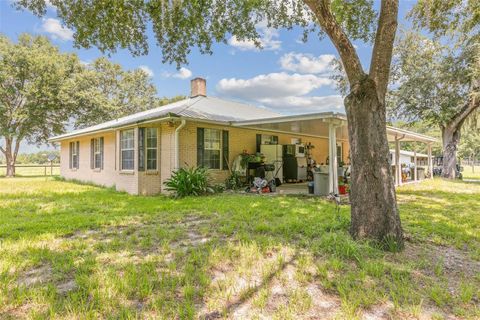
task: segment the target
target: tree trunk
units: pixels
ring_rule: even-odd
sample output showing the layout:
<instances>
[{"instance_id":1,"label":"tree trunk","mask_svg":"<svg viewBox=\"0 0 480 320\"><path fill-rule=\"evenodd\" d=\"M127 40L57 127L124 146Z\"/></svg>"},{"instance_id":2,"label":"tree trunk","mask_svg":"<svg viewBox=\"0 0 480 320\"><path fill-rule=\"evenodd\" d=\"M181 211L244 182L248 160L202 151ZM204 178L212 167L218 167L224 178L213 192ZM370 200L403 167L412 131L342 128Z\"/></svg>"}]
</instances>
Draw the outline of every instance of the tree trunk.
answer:
<instances>
[{"instance_id":1,"label":"tree trunk","mask_svg":"<svg viewBox=\"0 0 480 320\"><path fill-rule=\"evenodd\" d=\"M13 151L12 153L12 139L8 137L5 137L5 141L6 143L4 152L3 150L6 160L6 177L14 177L15 175L15 167L16 153L15 155Z\"/></svg>"},{"instance_id":2,"label":"tree trunk","mask_svg":"<svg viewBox=\"0 0 480 320\"><path fill-rule=\"evenodd\" d=\"M460 138L460 132L461 126L454 128L450 126L446 126L442 128L443 154L443 158L442 177L450 179L456 179L456 169L457 151L458 145Z\"/></svg>"},{"instance_id":3,"label":"tree trunk","mask_svg":"<svg viewBox=\"0 0 480 320\"><path fill-rule=\"evenodd\" d=\"M351 209L351 226L350 233L356 239L377 239L386 249L395 250L403 249L403 234L396 201L395 189L389 161L389 149L385 126L386 120L384 103L379 100L375 83L371 78L367 77L356 86L352 88L351 93L345 98L345 103L347 115L351 158L351 191L350 195Z\"/></svg>"}]
</instances>

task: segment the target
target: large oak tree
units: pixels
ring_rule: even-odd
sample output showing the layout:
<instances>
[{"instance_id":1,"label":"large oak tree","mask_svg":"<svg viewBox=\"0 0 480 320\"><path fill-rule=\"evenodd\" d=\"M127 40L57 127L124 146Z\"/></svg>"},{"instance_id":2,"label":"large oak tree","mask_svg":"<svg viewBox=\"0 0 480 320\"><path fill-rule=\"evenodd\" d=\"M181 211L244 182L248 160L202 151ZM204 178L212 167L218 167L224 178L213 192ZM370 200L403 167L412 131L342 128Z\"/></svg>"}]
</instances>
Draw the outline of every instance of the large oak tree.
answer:
<instances>
[{"instance_id":1,"label":"large oak tree","mask_svg":"<svg viewBox=\"0 0 480 320\"><path fill-rule=\"evenodd\" d=\"M163 104L171 99L159 99L156 95L156 90L147 74L141 70L123 70L120 65L111 62L104 58L100 58L86 66L81 64L76 55L62 53L45 37L36 37L23 33L16 44L6 37L0 35L0 135L4 142L0 142L0 151L6 158L7 170L6 175L10 177L15 175L15 165L22 141L34 144L46 143L52 135L63 133L67 125L83 127L114 119L133 113L146 110Z\"/></svg>"},{"instance_id":2,"label":"large oak tree","mask_svg":"<svg viewBox=\"0 0 480 320\"><path fill-rule=\"evenodd\" d=\"M0 145L0 150L6 158L7 169L6 176L15 176L15 165L21 142L26 141L33 143L45 142L50 135L61 133L72 112L71 106L62 99L62 88L65 82L76 72L81 68L78 58L72 54L63 54L44 37L34 37L24 34L19 37L17 44L12 42L6 37L0 34L0 136L4 141L4 146Z\"/></svg>"},{"instance_id":3,"label":"large oak tree","mask_svg":"<svg viewBox=\"0 0 480 320\"><path fill-rule=\"evenodd\" d=\"M49 0L57 9L57 14L64 23L75 31L74 37L76 45L86 47L95 46L104 51L114 51L118 48L126 48L136 55L148 53L148 43L147 28L152 28L158 45L162 50L164 62L185 63L192 47L198 47L201 53L211 53L213 42L226 42L229 36L233 35L239 40L251 40L261 47L260 36L256 29L257 23L264 22L271 28L290 28L300 25L306 35L315 31L322 37L326 35L334 44L342 61L349 83L349 93L345 100L352 162L351 178L351 234L355 239L367 238L390 244L397 248L403 247L403 237L389 160L389 151L386 133L385 96L387 88L393 46L397 26L398 0L382 0L378 11L371 0L344 1L338 0L244 0L112 1L88 0ZM373 41L373 50L368 72L363 67L351 40ZM45 15L46 5L45 0L18 0L17 5L31 10L38 15Z\"/></svg>"}]
</instances>

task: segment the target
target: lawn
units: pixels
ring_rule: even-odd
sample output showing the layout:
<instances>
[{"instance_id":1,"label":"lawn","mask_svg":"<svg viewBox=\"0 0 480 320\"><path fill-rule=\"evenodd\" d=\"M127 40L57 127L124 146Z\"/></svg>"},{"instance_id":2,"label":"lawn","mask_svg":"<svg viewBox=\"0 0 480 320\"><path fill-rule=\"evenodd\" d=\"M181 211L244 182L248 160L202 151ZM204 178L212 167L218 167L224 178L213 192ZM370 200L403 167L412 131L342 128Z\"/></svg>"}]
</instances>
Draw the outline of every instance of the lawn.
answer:
<instances>
[{"instance_id":1,"label":"lawn","mask_svg":"<svg viewBox=\"0 0 480 320\"><path fill-rule=\"evenodd\" d=\"M463 170L462 174L465 179L479 179L480 181L480 166L475 166L473 169L472 166L463 166L464 168L464 172Z\"/></svg>"},{"instance_id":2,"label":"lawn","mask_svg":"<svg viewBox=\"0 0 480 320\"><path fill-rule=\"evenodd\" d=\"M399 188L398 199L407 240L403 253L385 253L372 244L353 241L348 235L349 209L345 204L337 214L333 203L311 197L264 196L229 194L178 200L161 196L155 197L132 196L112 190L43 178L0 179L0 318L58 318L95 319L99 318L186 319L301 319L470 318L480 319L480 184L435 180Z\"/></svg>"}]
</instances>

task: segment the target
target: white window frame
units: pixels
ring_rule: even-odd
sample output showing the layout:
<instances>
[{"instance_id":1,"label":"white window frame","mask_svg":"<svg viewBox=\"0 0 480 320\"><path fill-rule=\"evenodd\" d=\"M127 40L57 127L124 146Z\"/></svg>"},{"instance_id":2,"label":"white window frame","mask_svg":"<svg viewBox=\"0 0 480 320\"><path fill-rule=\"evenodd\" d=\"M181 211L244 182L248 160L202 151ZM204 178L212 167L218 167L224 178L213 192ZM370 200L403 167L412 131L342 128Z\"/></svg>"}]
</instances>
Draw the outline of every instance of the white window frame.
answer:
<instances>
[{"instance_id":1,"label":"white window frame","mask_svg":"<svg viewBox=\"0 0 480 320\"><path fill-rule=\"evenodd\" d=\"M78 145L77 141L72 141L74 142L70 142L70 148L72 149L71 154L71 159L72 163L71 165L71 169L75 170L79 169L79 151L77 147Z\"/></svg>"},{"instance_id":2,"label":"white window frame","mask_svg":"<svg viewBox=\"0 0 480 320\"><path fill-rule=\"evenodd\" d=\"M123 171L127 171L129 172L134 171L135 167L135 130L133 127L132 129L128 129L122 130L120 132L119 146L120 154L120 170ZM124 168L123 157L123 152L125 151L132 151L133 156L132 157L132 168ZM132 147L124 148L122 144L122 142L126 140L127 139L123 139L123 135L127 132L132 132L131 138L132 140Z\"/></svg>"},{"instance_id":3,"label":"white window frame","mask_svg":"<svg viewBox=\"0 0 480 320\"><path fill-rule=\"evenodd\" d=\"M158 128L154 127L149 127L145 128L145 170L150 171L157 171L158 169ZM155 168L149 168L149 150L155 150ZM149 138L155 138L155 144L153 147L149 147ZM149 131L154 131L156 135L152 136L149 136Z\"/></svg>"},{"instance_id":4,"label":"white window frame","mask_svg":"<svg viewBox=\"0 0 480 320\"><path fill-rule=\"evenodd\" d=\"M210 128L204 128L204 164L208 162L207 161L205 157L205 151L209 150L214 151L219 151L219 164L218 168L211 168L209 167L210 170L221 170L223 162L222 155L222 130L218 129ZM218 148L211 147L207 147L207 136L211 137L211 135L206 133L209 132L207 133L216 132L218 133ZM211 145L211 140L210 143Z\"/></svg>"},{"instance_id":5,"label":"white window frame","mask_svg":"<svg viewBox=\"0 0 480 320\"><path fill-rule=\"evenodd\" d=\"M97 169L101 169L102 155L101 151L100 140L102 138L98 137L100 138L94 138L94 144L93 149L94 153L93 158L93 168L99 170ZM97 155L99 158L98 167L97 165Z\"/></svg>"}]
</instances>

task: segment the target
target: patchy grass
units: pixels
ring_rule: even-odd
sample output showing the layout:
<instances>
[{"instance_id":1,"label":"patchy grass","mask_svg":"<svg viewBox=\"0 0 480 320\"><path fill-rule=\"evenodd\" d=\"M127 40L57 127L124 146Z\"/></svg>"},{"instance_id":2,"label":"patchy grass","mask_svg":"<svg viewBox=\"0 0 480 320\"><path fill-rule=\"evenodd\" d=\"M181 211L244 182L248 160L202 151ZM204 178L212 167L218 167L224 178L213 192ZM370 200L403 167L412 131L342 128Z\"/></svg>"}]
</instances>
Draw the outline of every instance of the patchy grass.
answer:
<instances>
[{"instance_id":1,"label":"patchy grass","mask_svg":"<svg viewBox=\"0 0 480 320\"><path fill-rule=\"evenodd\" d=\"M227 194L177 200L169 198L131 196L108 189L40 178L0 179L0 319L32 318L91 318L212 319L221 318L252 319L369 318L480 318L480 286L480 184L436 180L402 187L397 194L408 242L403 253L385 253L369 243L353 241L348 234L349 208L344 205L336 216L334 205L324 200L310 197L269 197Z\"/></svg>"},{"instance_id":2,"label":"patchy grass","mask_svg":"<svg viewBox=\"0 0 480 320\"><path fill-rule=\"evenodd\" d=\"M473 167L471 166L466 165L462 167L464 167L464 171L462 173L464 179L479 179L480 181L480 166L475 166L475 168L471 168Z\"/></svg>"}]
</instances>

